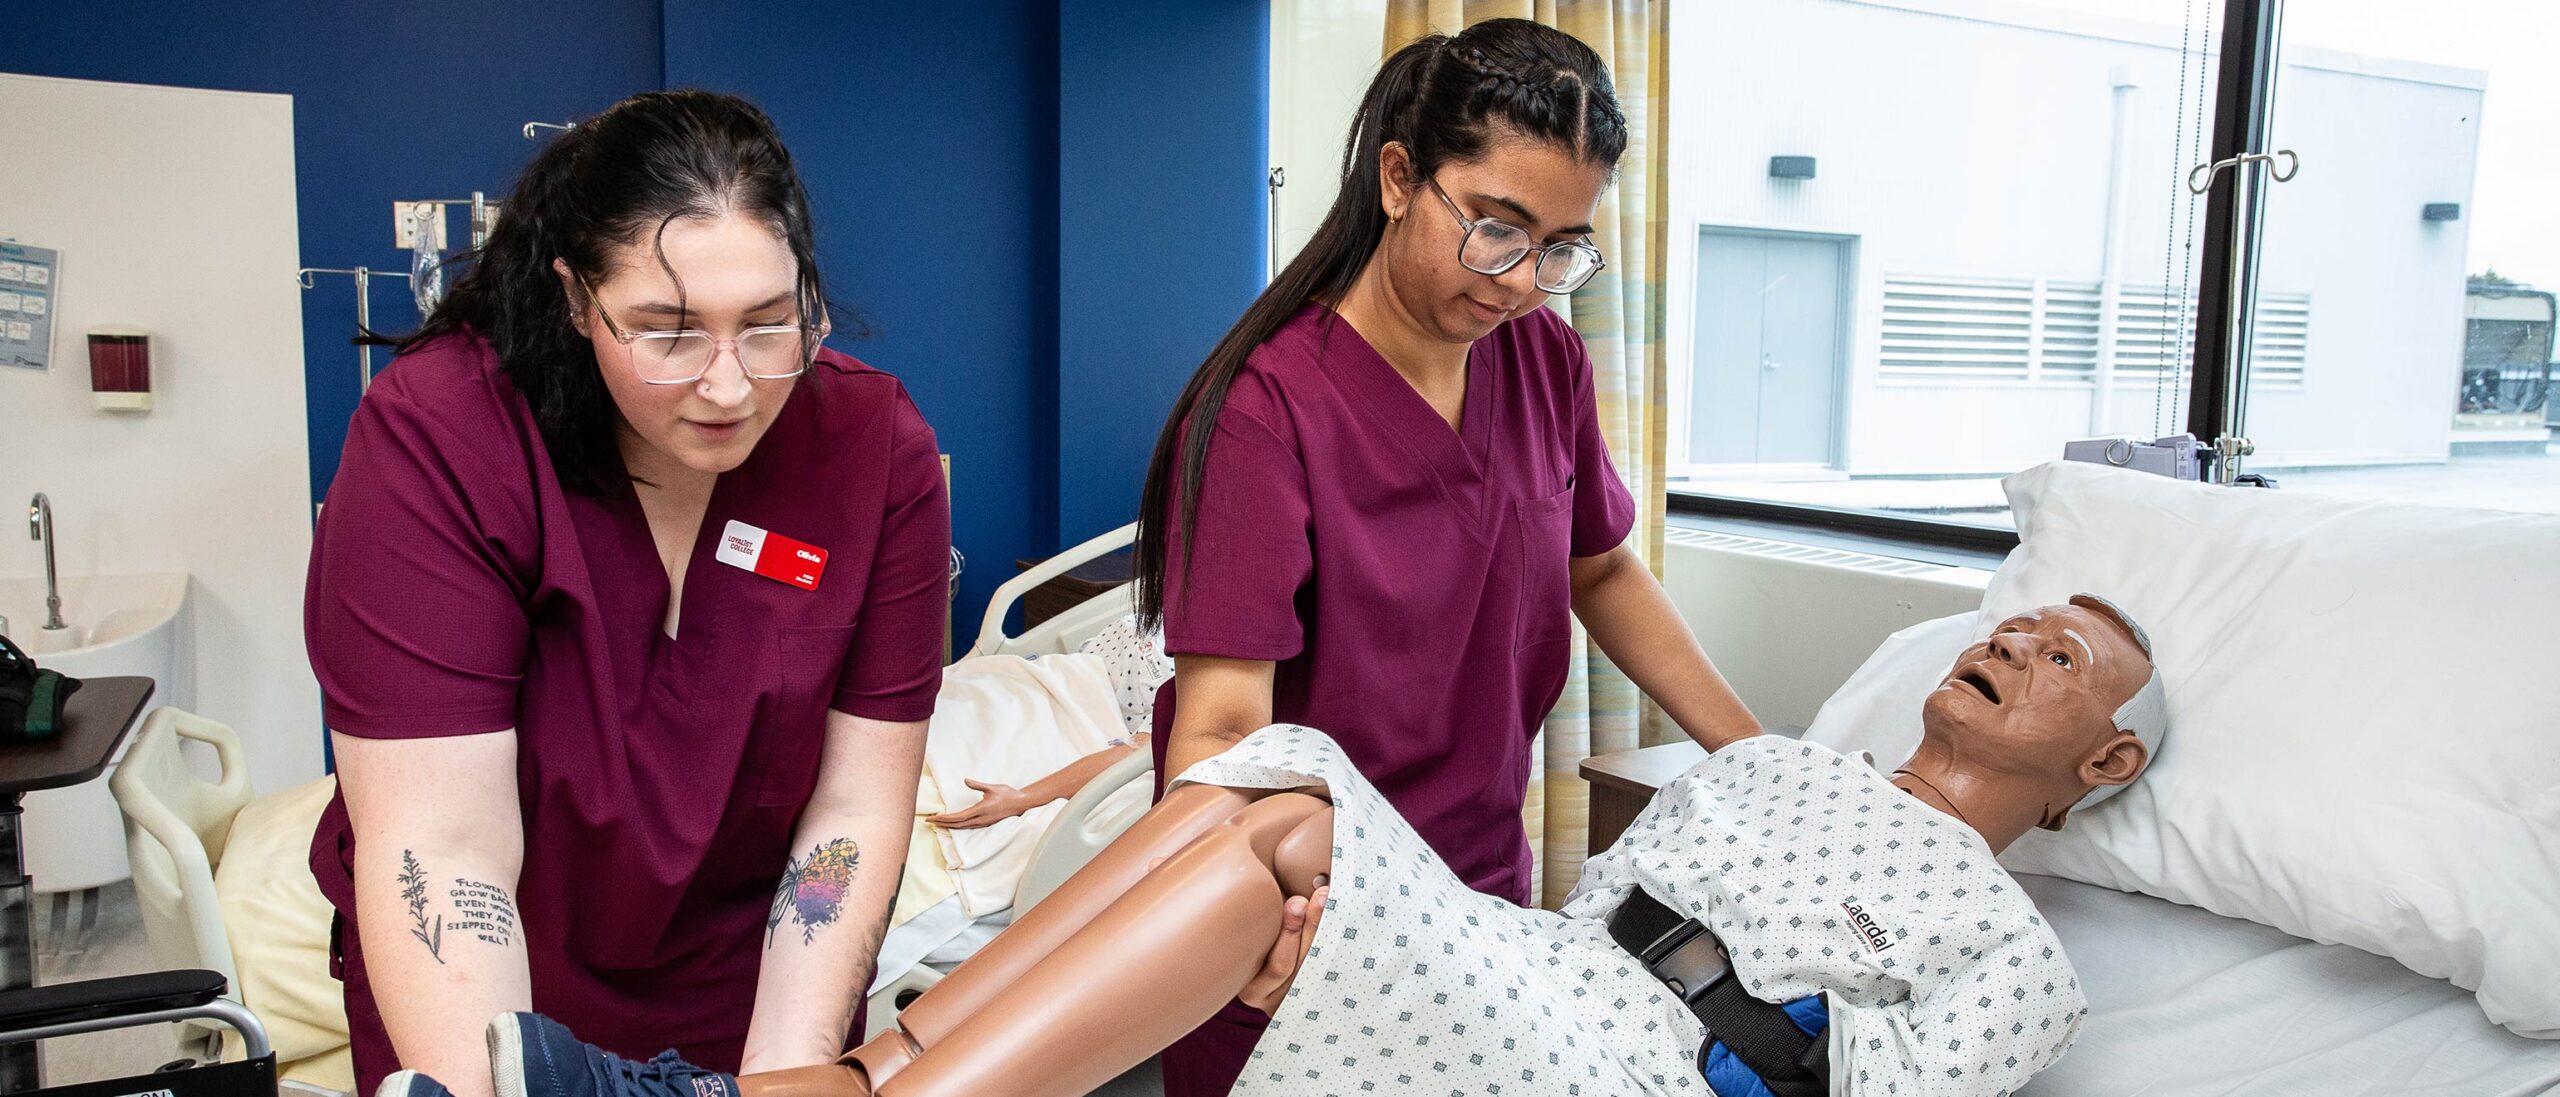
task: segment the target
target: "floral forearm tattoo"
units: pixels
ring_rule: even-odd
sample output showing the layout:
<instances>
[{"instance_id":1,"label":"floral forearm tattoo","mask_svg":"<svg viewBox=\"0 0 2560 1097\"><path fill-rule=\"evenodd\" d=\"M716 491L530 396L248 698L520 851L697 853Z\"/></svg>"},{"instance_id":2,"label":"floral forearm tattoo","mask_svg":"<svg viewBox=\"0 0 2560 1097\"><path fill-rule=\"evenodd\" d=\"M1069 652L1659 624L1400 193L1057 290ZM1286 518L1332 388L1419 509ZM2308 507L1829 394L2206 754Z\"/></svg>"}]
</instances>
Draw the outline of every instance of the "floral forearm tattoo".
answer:
<instances>
[{"instance_id":1,"label":"floral forearm tattoo","mask_svg":"<svg viewBox=\"0 0 2560 1097\"><path fill-rule=\"evenodd\" d=\"M768 919L768 949L786 920L796 921L801 926L804 944L813 943L816 930L840 920L844 902L850 894L859 860L859 845L849 838L837 838L814 847L807 856L790 861L781 877Z\"/></svg>"},{"instance_id":2,"label":"floral forearm tattoo","mask_svg":"<svg viewBox=\"0 0 2560 1097\"><path fill-rule=\"evenodd\" d=\"M396 877L412 923L411 936L422 944L437 963L444 963L441 951L447 928L457 931L458 939L475 939L505 948L514 944L520 933L516 904L507 889L496 884L455 877L445 897L454 917L449 921L442 911L429 916L430 878L413 850L403 849L401 870Z\"/></svg>"},{"instance_id":3,"label":"floral forearm tattoo","mask_svg":"<svg viewBox=\"0 0 2560 1097\"><path fill-rule=\"evenodd\" d=\"M425 874L413 850L404 849L402 858L403 868L397 879L403 889L402 894L413 922L412 935L424 945L432 958L442 965L441 950L443 926L442 914L436 915L431 927L426 915L427 887Z\"/></svg>"}]
</instances>

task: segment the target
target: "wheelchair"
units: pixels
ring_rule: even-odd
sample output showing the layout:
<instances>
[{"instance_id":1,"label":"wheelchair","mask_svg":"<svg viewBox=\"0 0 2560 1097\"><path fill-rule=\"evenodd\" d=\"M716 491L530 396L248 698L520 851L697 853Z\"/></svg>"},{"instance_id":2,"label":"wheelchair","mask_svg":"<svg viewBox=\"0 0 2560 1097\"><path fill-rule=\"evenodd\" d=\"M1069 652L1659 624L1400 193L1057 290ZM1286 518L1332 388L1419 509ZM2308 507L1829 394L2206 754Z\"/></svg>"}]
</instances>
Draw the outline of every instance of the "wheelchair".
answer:
<instances>
[{"instance_id":1,"label":"wheelchair","mask_svg":"<svg viewBox=\"0 0 2560 1097\"><path fill-rule=\"evenodd\" d=\"M278 1097L278 1067L265 1028L247 1008L223 996L229 988L222 974L207 970L173 970L0 991L0 1093L39 1093L47 1097ZM245 1055L243 1061L204 1063L182 1058L148 1074L39 1088L35 1040L188 1020L210 1021L228 1026L240 1035Z\"/></svg>"},{"instance_id":2,"label":"wheelchair","mask_svg":"<svg viewBox=\"0 0 2560 1097\"><path fill-rule=\"evenodd\" d=\"M44 1093L50 1097L279 1097L280 1083L273 1047L264 1025L243 1005L225 997L229 980L219 971L188 968L35 986L30 907L33 894L22 838L22 797L27 792L76 784L97 778L144 708L156 685L144 677L101 677L83 681L63 707L64 719L53 735L10 744L7 782L0 785L0 1094ZM41 1077L40 1040L125 1028L186 1021L213 1022L240 1034L245 1058L235 1063L178 1060L148 1074L44 1088ZM0 643L0 657L25 675L34 665L14 647Z\"/></svg>"}]
</instances>

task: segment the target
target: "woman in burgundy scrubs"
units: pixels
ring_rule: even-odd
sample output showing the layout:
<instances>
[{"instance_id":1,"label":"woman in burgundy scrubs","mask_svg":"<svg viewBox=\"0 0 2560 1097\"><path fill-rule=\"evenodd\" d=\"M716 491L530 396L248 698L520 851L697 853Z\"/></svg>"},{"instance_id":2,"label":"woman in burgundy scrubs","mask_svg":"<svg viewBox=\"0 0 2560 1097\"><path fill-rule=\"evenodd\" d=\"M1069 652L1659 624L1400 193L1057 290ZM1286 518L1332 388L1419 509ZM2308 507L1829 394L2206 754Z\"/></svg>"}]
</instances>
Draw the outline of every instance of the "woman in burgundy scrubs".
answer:
<instances>
[{"instance_id":1,"label":"woman in burgundy scrubs","mask_svg":"<svg viewBox=\"0 0 2560 1097\"><path fill-rule=\"evenodd\" d=\"M306 597L310 657L323 689L342 789L315 838L311 867L332 900L360 1093L401 1066L430 1072L467 1097L490 1093L483 1025L502 1011L535 1009L630 1057L674 1045L694 1061L753 1071L822 1063L845 1047L899 876L944 642L949 529L935 438L896 379L818 345L828 329L806 196L767 116L741 99L691 91L641 94L560 136L530 163L475 265L359 405L316 537Z\"/></svg>"},{"instance_id":2,"label":"woman in burgundy scrubs","mask_svg":"<svg viewBox=\"0 0 2560 1097\"><path fill-rule=\"evenodd\" d=\"M1178 672L1157 710L1158 774L1169 777L1275 720L1324 729L1470 887L1526 904L1531 860L1521 820L1533 739L1568 675L1572 613L1619 666L1689 734L1712 745L1758 730L1626 540L1634 509L1598 431L1591 366L1578 335L1543 302L1580 286L1603 260L1584 238L1628 136L1603 62L1571 36L1523 20L1494 20L1400 49L1375 76L1356 115L1343 187L1316 235L1220 343L1183 393L1155 449L1141 511L1138 568L1142 612L1161 617ZM1178 1096L1224 1093L1242 1069L1264 1019L1236 1004L1163 1055L1167 1093Z\"/></svg>"}]
</instances>

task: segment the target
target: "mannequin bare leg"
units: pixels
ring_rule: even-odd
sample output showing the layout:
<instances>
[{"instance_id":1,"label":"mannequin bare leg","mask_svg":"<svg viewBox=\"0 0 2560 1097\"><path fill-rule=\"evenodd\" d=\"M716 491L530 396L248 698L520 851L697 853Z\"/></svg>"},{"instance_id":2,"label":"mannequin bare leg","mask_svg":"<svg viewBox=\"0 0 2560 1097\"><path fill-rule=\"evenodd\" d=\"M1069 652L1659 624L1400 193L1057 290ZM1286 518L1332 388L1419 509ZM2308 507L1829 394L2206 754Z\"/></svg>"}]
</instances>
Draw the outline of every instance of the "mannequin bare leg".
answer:
<instances>
[{"instance_id":1,"label":"mannequin bare leg","mask_svg":"<svg viewBox=\"0 0 2560 1097\"><path fill-rule=\"evenodd\" d=\"M851 1053L842 1064L743 1077L745 1097L1031 1097L1085 1093L1143 1060L1213 1014L1259 972L1279 934L1283 899L1311 894L1330 867L1331 808L1305 793L1264 794L1203 786L1180 788L1065 886L902 1013L900 1026Z\"/></svg>"}]
</instances>

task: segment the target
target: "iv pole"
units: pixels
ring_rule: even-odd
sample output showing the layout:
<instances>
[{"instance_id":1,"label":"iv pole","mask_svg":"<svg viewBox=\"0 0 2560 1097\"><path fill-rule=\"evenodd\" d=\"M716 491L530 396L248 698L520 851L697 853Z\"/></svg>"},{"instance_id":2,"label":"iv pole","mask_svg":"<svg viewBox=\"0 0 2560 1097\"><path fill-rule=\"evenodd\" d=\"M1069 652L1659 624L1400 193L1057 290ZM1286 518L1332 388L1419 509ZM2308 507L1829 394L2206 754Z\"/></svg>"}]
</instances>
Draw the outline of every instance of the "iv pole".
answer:
<instances>
[{"instance_id":1,"label":"iv pole","mask_svg":"<svg viewBox=\"0 0 2560 1097\"><path fill-rule=\"evenodd\" d=\"M297 273L297 280L300 287L306 290L314 288L313 274L352 275L356 293L356 320L360 333L367 334L371 332L369 301L369 281L377 276L407 279L411 276L403 271L378 270L360 266L348 269L328 268L301 268ZM367 342L358 345L360 365L360 394L369 388L373 375L373 346Z\"/></svg>"},{"instance_id":2,"label":"iv pole","mask_svg":"<svg viewBox=\"0 0 2560 1097\"><path fill-rule=\"evenodd\" d=\"M303 290L315 288L314 275L323 274L351 276L356 292L356 322L360 333L370 334L370 280L377 276L414 280L411 273L358 266L350 268L299 268L296 281ZM499 204L488 200L483 192L473 191L468 199L424 200L405 204L414 207L430 207L440 219L448 206L469 206L471 248L476 250L485 245L494 226ZM359 342L359 394L368 389L373 377L373 345ZM574 124L527 122L520 129L525 140L536 140L542 130L565 131L574 128ZM423 234L428 228L422 210L417 229Z\"/></svg>"}]
</instances>

